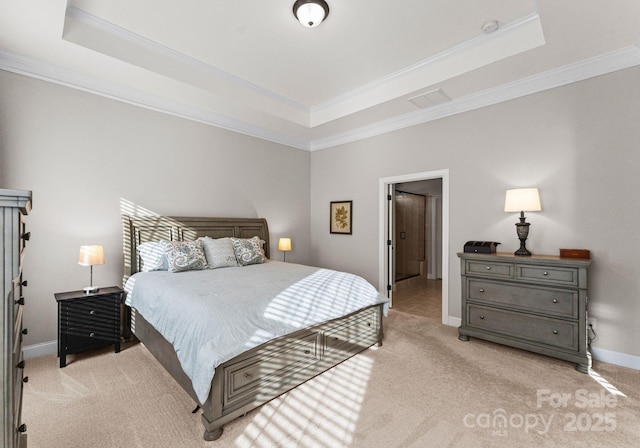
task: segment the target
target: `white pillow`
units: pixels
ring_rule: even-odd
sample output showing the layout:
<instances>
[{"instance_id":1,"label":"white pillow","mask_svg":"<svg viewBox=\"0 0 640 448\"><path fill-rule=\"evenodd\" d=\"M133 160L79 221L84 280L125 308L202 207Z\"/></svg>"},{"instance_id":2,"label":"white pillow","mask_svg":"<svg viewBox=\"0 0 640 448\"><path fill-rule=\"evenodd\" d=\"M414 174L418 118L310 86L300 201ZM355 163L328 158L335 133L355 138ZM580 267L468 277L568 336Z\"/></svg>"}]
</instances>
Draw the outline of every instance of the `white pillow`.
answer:
<instances>
[{"instance_id":1,"label":"white pillow","mask_svg":"<svg viewBox=\"0 0 640 448\"><path fill-rule=\"evenodd\" d=\"M137 246L137 250L142 260L142 267L141 272L160 271L164 271L168 270L168 264L164 249L160 242L146 242Z\"/></svg>"},{"instance_id":2,"label":"white pillow","mask_svg":"<svg viewBox=\"0 0 640 448\"><path fill-rule=\"evenodd\" d=\"M236 267L238 264L230 237L213 239L209 237L202 237L198 239L202 241L206 260L209 268L213 269L225 267Z\"/></svg>"}]
</instances>

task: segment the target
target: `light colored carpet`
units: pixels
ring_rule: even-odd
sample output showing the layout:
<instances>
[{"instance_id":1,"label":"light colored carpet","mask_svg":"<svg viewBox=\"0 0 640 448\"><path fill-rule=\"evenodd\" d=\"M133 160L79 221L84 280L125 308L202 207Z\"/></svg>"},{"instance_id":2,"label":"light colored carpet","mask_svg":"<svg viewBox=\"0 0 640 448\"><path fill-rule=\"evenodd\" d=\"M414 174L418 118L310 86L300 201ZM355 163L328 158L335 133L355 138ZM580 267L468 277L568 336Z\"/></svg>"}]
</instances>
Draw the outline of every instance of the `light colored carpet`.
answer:
<instances>
[{"instance_id":1,"label":"light colored carpet","mask_svg":"<svg viewBox=\"0 0 640 448\"><path fill-rule=\"evenodd\" d=\"M370 349L227 425L220 440L205 443L199 414L190 414L195 405L141 344L129 344L117 355L111 348L68 357L68 366L60 370L55 355L27 361L26 373L31 378L25 386L23 420L27 423L29 448L148 447L309 447L328 448L351 447L383 448L404 447L640 447L640 372L596 362L591 376L576 372L572 364L474 339L469 342L457 341L457 330L430 319L391 310L385 321L386 336L383 347Z\"/></svg>"}]
</instances>

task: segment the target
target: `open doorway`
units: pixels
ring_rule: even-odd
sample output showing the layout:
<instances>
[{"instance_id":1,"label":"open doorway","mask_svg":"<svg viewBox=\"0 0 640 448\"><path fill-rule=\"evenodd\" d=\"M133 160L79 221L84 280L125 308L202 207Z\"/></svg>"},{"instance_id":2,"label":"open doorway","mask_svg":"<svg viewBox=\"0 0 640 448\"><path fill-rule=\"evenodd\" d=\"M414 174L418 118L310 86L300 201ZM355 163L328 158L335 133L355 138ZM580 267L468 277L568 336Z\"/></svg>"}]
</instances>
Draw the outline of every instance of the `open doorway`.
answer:
<instances>
[{"instance_id":1,"label":"open doorway","mask_svg":"<svg viewBox=\"0 0 640 448\"><path fill-rule=\"evenodd\" d=\"M440 320L442 315L442 178L437 178L393 184L394 206L393 220L394 236L393 240L394 274L393 307L397 310L424 317Z\"/></svg>"},{"instance_id":2,"label":"open doorway","mask_svg":"<svg viewBox=\"0 0 640 448\"><path fill-rule=\"evenodd\" d=\"M434 171L380 179L380 267L379 276L381 288L392 299L392 307L404 311L412 309L414 313L434 318L440 317L442 323L448 324L448 212L449 208L448 187L448 170Z\"/></svg>"}]
</instances>

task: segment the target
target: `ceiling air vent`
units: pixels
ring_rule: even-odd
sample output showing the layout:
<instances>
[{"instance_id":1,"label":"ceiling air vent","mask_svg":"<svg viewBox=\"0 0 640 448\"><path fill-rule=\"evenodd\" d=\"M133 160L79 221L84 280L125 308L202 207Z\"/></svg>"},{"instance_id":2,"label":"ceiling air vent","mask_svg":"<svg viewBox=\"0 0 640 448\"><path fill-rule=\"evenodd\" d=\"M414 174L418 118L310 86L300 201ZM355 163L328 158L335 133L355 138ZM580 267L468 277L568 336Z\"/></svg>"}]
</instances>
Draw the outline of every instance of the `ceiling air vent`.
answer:
<instances>
[{"instance_id":1,"label":"ceiling air vent","mask_svg":"<svg viewBox=\"0 0 640 448\"><path fill-rule=\"evenodd\" d=\"M424 109L438 105L452 100L439 88L434 90L409 98L409 101L419 108Z\"/></svg>"}]
</instances>

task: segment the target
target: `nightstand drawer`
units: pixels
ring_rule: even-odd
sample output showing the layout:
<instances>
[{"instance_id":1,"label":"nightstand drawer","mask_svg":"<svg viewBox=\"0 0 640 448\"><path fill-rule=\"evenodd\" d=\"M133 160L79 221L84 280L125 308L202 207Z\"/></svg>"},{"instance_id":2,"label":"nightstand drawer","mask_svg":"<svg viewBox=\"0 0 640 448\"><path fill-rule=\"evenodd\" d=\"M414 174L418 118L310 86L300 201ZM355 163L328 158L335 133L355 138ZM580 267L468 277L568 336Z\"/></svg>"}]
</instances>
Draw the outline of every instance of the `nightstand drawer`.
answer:
<instances>
[{"instance_id":1,"label":"nightstand drawer","mask_svg":"<svg viewBox=\"0 0 640 448\"><path fill-rule=\"evenodd\" d=\"M465 270L467 275L481 276L491 278L514 278L515 274L515 265L511 263L504 263L489 261L466 260Z\"/></svg>"},{"instance_id":2,"label":"nightstand drawer","mask_svg":"<svg viewBox=\"0 0 640 448\"><path fill-rule=\"evenodd\" d=\"M488 331L531 342L545 344L570 350L578 350L578 323L524 314L523 313L473 305L468 305L467 311L468 325L470 327Z\"/></svg>"},{"instance_id":3,"label":"nightstand drawer","mask_svg":"<svg viewBox=\"0 0 640 448\"><path fill-rule=\"evenodd\" d=\"M72 300L62 304L62 313L63 325L73 326L79 323L88 326L99 326L108 323L113 322L119 313L120 301L119 297L115 296L78 300Z\"/></svg>"},{"instance_id":4,"label":"nightstand drawer","mask_svg":"<svg viewBox=\"0 0 640 448\"><path fill-rule=\"evenodd\" d=\"M537 283L542 283L559 285L574 286L574 287L578 285L578 269L574 268L550 267L541 266L523 265L518 264L516 271L516 279L523 280L534 281Z\"/></svg>"},{"instance_id":5,"label":"nightstand drawer","mask_svg":"<svg viewBox=\"0 0 640 448\"><path fill-rule=\"evenodd\" d=\"M539 287L532 287L524 288L520 285L502 283L485 280L468 279L467 299L479 302L521 309L529 312L547 314L555 316L578 319L578 292L574 290L569 290Z\"/></svg>"}]
</instances>

